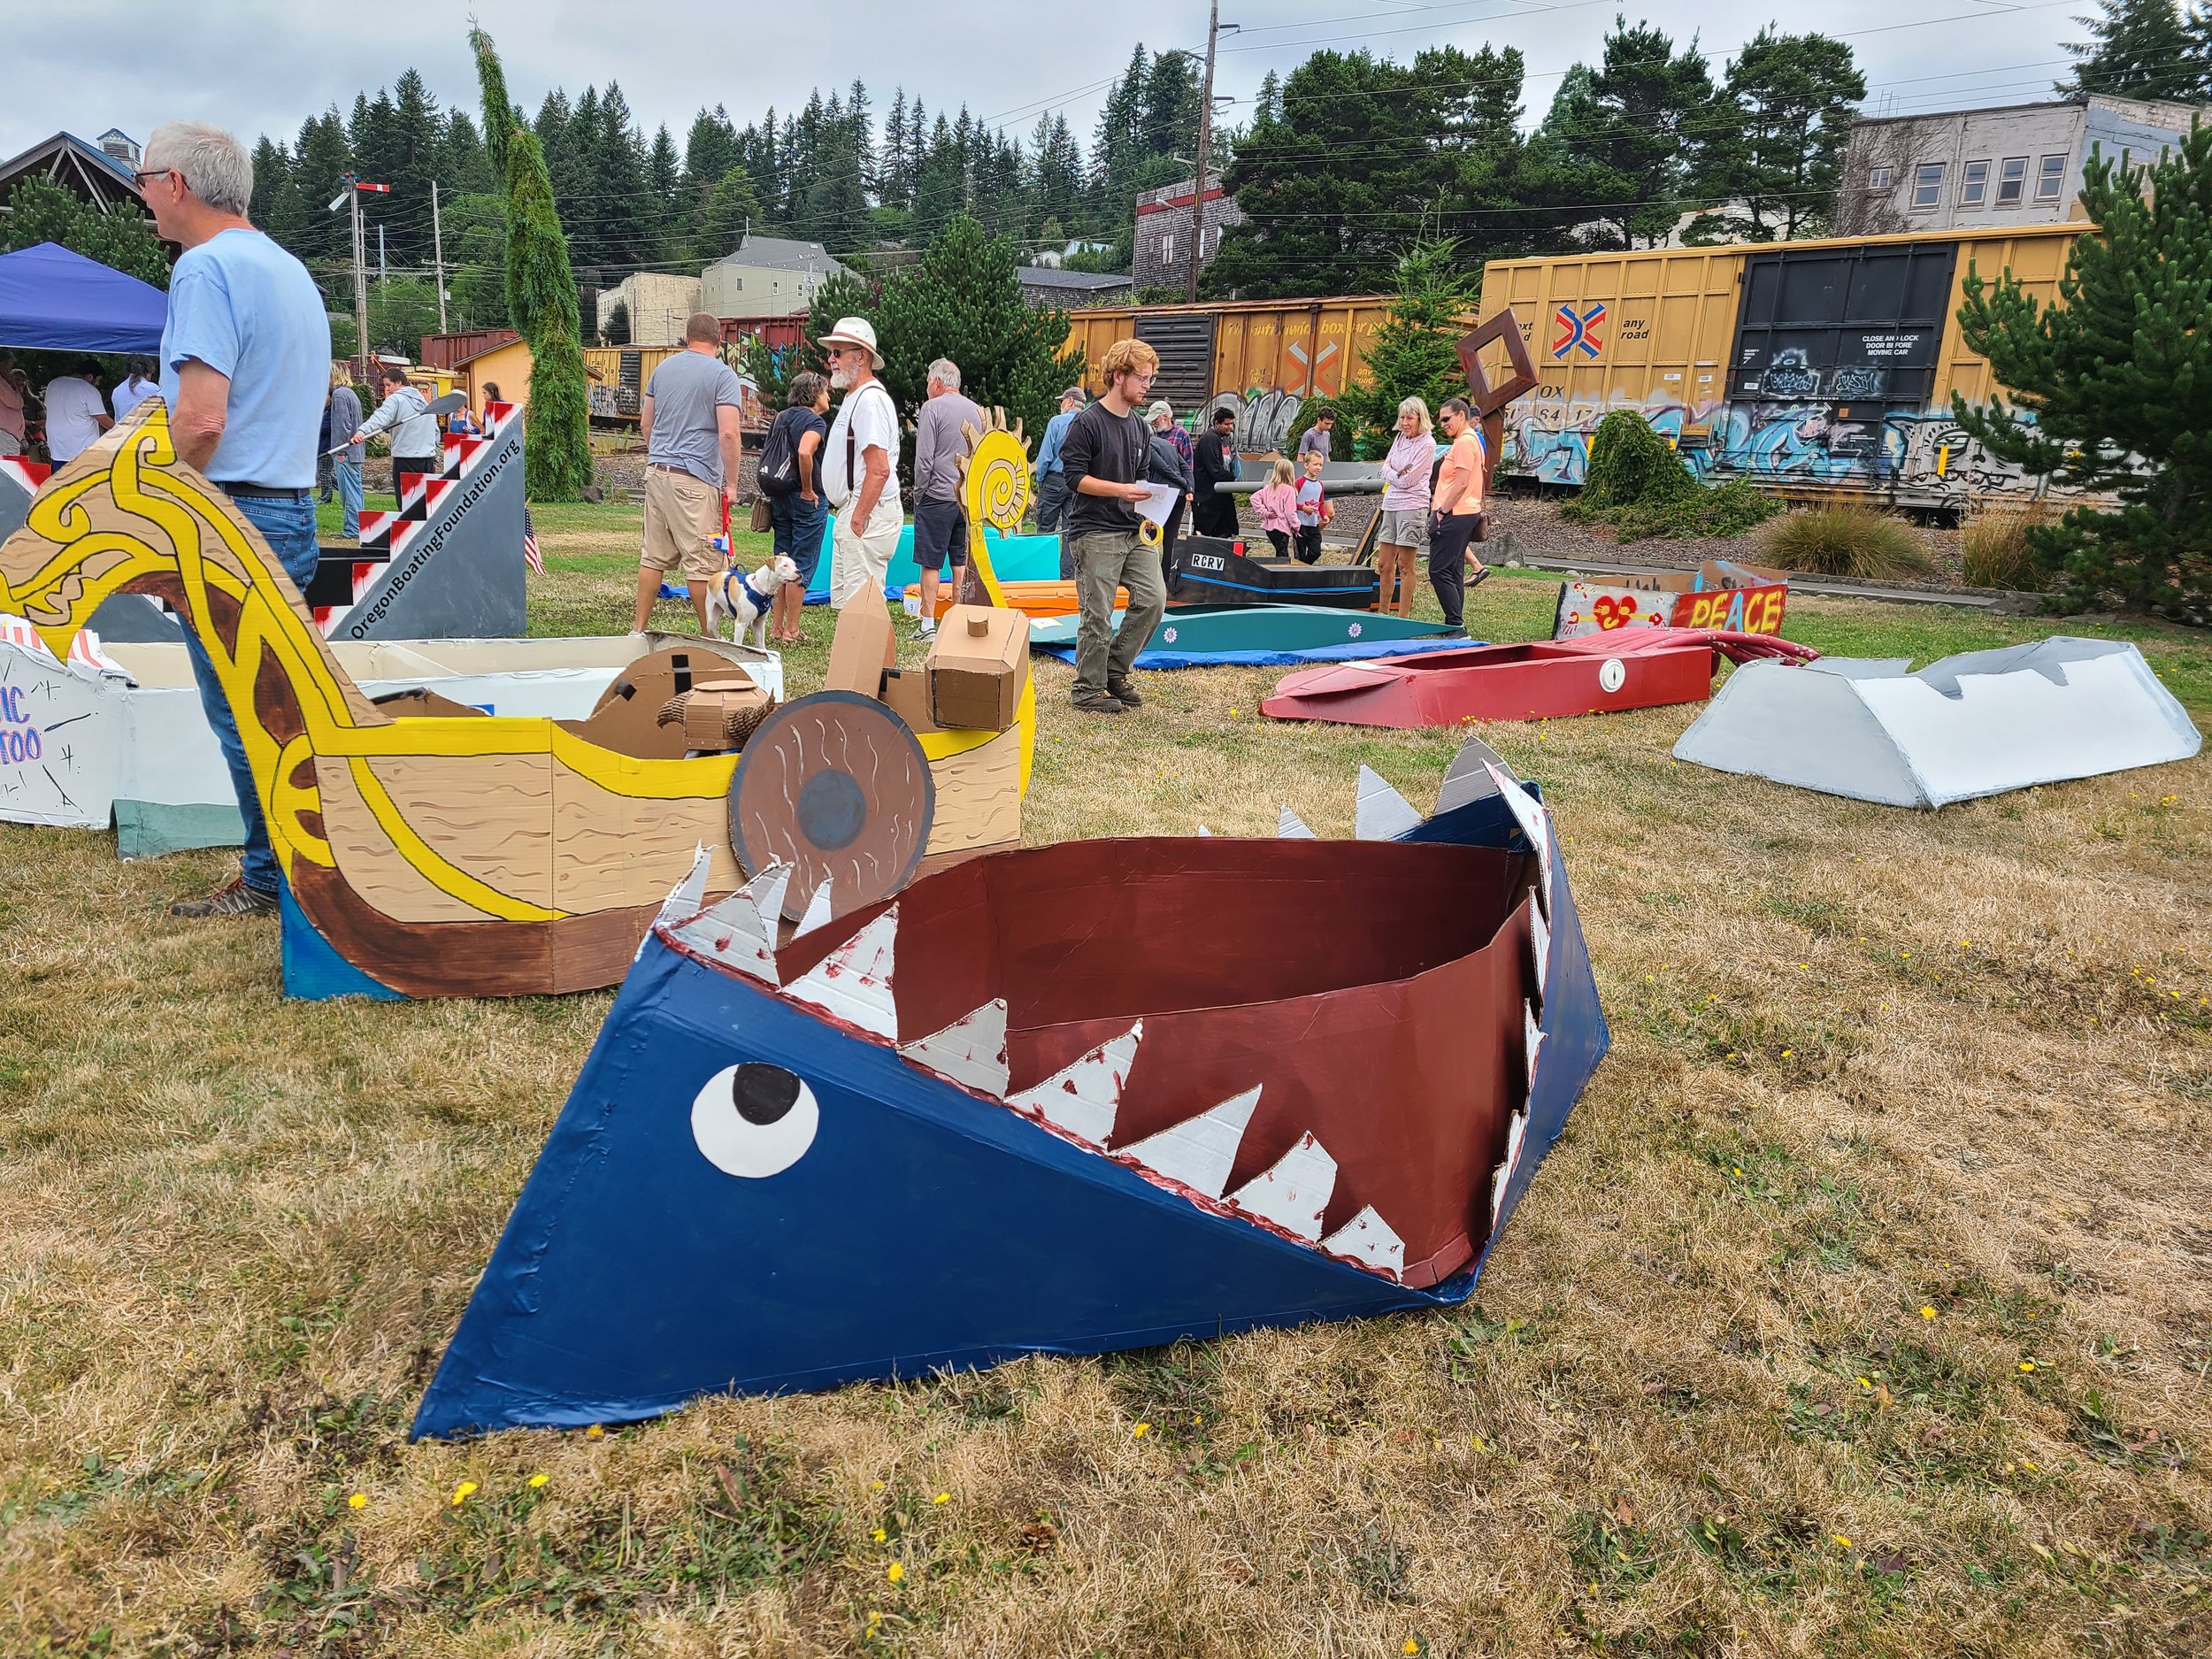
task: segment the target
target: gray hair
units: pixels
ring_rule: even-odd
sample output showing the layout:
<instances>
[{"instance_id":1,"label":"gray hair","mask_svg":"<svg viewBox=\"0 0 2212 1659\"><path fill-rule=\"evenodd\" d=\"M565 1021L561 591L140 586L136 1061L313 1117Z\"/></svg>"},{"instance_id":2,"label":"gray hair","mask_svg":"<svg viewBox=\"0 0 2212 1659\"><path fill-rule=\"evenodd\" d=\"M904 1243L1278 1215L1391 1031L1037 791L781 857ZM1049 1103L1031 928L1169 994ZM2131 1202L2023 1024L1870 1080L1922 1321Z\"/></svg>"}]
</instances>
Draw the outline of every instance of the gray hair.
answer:
<instances>
[{"instance_id":1,"label":"gray hair","mask_svg":"<svg viewBox=\"0 0 2212 1659\"><path fill-rule=\"evenodd\" d=\"M143 151L148 172L166 168L178 172L191 192L210 208L242 215L249 212L253 186L251 155L235 136L210 122L174 121L156 127Z\"/></svg>"},{"instance_id":2,"label":"gray hair","mask_svg":"<svg viewBox=\"0 0 2212 1659\"><path fill-rule=\"evenodd\" d=\"M926 382L933 381L942 385L951 391L957 392L962 388L962 375L958 365L948 358L941 357L929 364L926 374Z\"/></svg>"},{"instance_id":3,"label":"gray hair","mask_svg":"<svg viewBox=\"0 0 2212 1659\"><path fill-rule=\"evenodd\" d=\"M1409 412L1417 415L1423 428L1427 429L1434 424L1425 399L1417 396L1409 396L1402 400L1398 407L1397 413L1401 418Z\"/></svg>"}]
</instances>

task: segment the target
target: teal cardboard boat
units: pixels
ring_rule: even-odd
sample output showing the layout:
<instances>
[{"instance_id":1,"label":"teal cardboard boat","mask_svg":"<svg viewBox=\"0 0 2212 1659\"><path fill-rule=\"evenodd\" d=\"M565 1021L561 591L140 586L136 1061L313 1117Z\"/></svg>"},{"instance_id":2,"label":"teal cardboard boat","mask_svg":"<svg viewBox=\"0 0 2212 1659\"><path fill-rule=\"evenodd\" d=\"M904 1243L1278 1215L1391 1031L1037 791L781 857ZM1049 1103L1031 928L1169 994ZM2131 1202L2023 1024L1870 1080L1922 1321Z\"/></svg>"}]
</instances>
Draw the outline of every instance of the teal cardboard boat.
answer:
<instances>
[{"instance_id":1,"label":"teal cardboard boat","mask_svg":"<svg viewBox=\"0 0 2212 1659\"><path fill-rule=\"evenodd\" d=\"M1167 611L1144 650L1182 657L1249 652L1284 653L1441 637L1444 624L1321 606L1288 605L1181 607ZM1032 648L1074 648L1079 618L1071 615L1032 622ZM1118 629L1123 613L1117 612L1115 626Z\"/></svg>"}]
</instances>

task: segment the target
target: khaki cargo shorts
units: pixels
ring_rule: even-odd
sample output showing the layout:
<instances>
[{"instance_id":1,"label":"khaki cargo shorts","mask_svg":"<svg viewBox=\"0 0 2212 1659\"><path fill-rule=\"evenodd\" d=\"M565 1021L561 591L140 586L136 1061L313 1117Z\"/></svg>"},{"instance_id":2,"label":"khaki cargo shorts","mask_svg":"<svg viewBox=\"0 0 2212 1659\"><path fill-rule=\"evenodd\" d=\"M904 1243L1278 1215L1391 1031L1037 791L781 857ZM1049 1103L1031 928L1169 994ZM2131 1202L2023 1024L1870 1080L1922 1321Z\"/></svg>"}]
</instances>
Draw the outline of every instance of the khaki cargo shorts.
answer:
<instances>
[{"instance_id":1,"label":"khaki cargo shorts","mask_svg":"<svg viewBox=\"0 0 2212 1659\"><path fill-rule=\"evenodd\" d=\"M1415 549L1426 547L1429 541L1429 512L1425 510L1384 510L1378 537L1379 543Z\"/></svg>"},{"instance_id":2,"label":"khaki cargo shorts","mask_svg":"<svg viewBox=\"0 0 2212 1659\"><path fill-rule=\"evenodd\" d=\"M714 487L686 472L652 467L647 471L641 566L665 572L680 567L687 581L710 581L726 568L726 557L712 542L721 531L720 492Z\"/></svg>"}]
</instances>

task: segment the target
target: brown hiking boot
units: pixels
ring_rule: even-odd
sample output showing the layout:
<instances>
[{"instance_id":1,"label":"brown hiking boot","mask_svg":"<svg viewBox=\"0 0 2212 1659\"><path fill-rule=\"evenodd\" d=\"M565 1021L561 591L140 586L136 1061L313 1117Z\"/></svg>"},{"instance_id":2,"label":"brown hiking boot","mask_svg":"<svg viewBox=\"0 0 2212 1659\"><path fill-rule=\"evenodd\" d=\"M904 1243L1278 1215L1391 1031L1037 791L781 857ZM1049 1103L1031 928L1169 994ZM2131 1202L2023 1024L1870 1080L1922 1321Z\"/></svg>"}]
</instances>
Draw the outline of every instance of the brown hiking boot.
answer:
<instances>
[{"instance_id":1,"label":"brown hiking boot","mask_svg":"<svg viewBox=\"0 0 2212 1659\"><path fill-rule=\"evenodd\" d=\"M246 885L241 875L202 899L179 902L170 906L169 914L175 917L195 918L277 914L280 908L277 894Z\"/></svg>"},{"instance_id":2,"label":"brown hiking boot","mask_svg":"<svg viewBox=\"0 0 2212 1659\"><path fill-rule=\"evenodd\" d=\"M1111 695L1101 693L1075 697L1072 701L1072 707L1079 711L1093 713L1118 715L1125 711L1125 705L1121 699Z\"/></svg>"},{"instance_id":3,"label":"brown hiking boot","mask_svg":"<svg viewBox=\"0 0 2212 1659\"><path fill-rule=\"evenodd\" d=\"M1108 694L1120 702L1125 708L1132 709L1141 707L1143 698L1131 681L1124 680L1119 682L1109 682Z\"/></svg>"}]
</instances>

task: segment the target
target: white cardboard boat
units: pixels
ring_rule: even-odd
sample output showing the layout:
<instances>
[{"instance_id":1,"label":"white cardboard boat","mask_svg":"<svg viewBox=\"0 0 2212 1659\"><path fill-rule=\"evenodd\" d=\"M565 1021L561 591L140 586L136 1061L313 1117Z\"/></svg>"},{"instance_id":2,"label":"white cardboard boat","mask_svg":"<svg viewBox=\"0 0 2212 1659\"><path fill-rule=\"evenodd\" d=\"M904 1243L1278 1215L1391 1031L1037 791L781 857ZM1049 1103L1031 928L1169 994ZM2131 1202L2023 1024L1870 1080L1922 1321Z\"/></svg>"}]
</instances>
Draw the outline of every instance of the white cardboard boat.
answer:
<instances>
[{"instance_id":1,"label":"white cardboard boat","mask_svg":"<svg viewBox=\"0 0 2212 1659\"><path fill-rule=\"evenodd\" d=\"M1673 749L1674 757L1713 768L1881 804L1927 808L2039 785L2185 759L2198 754L2202 739L2187 714L2131 642L2055 635L2039 642L1948 657L1911 673L1909 659L1821 659L1801 666L1756 661L1738 669Z\"/></svg>"}]
</instances>

